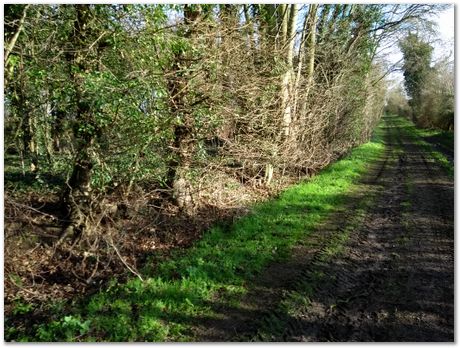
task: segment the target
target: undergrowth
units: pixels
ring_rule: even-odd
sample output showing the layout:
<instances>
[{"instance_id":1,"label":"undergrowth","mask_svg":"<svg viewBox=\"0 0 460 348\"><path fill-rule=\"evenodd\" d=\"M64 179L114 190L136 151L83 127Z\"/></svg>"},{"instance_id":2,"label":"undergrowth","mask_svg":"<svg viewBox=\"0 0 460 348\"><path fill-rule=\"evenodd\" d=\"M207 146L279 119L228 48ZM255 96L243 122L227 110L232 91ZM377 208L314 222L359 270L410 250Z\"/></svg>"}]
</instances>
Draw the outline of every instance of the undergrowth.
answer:
<instances>
[{"instance_id":1,"label":"undergrowth","mask_svg":"<svg viewBox=\"0 0 460 348\"><path fill-rule=\"evenodd\" d=\"M53 313L53 322L39 323L30 328L5 327L5 340L29 341L193 341L191 326L202 317L213 316L212 307L217 302L224 304L233 303L245 293L246 287L253 277L272 261L278 261L288 258L293 245L308 236L321 221L329 214L346 201L348 195L359 178L368 171L369 165L383 154L384 148L381 138L382 130L378 129L375 134L373 140L355 149L345 158L329 166L314 178L291 187L274 199L254 206L249 214L227 225L217 225L209 230L202 239L186 250L177 250L165 259L155 260L154 267L142 270L144 281L136 278L124 283L113 282L93 296L77 301L72 305Z\"/></svg>"}]
</instances>

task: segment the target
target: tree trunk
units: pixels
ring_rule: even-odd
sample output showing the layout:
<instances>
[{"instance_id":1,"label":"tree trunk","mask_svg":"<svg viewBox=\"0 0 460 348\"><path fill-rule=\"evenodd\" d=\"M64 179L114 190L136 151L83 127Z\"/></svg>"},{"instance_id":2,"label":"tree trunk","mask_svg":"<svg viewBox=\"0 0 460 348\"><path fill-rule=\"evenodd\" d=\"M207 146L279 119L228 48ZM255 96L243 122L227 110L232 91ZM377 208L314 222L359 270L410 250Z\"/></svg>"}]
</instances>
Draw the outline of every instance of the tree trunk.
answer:
<instances>
[{"instance_id":1,"label":"tree trunk","mask_svg":"<svg viewBox=\"0 0 460 348\"><path fill-rule=\"evenodd\" d=\"M322 5L321 14L317 25L315 24L316 27L318 31L319 34L320 32L319 40L323 41L322 38L321 34L324 32L326 26L326 22L332 5L326 4L324 5Z\"/></svg>"},{"instance_id":2,"label":"tree trunk","mask_svg":"<svg viewBox=\"0 0 460 348\"><path fill-rule=\"evenodd\" d=\"M176 125L174 131L173 156L168 166L167 181L167 186L172 189L172 197L175 203L179 208L187 213L191 212L193 208L193 202L191 190L191 184L189 181L188 175L191 167L193 155L195 148L194 140L192 136L192 132L190 128L186 126L182 126ZM173 112L179 110L174 110L177 106L177 104L171 107ZM179 102L179 97L176 97L174 101Z\"/></svg>"},{"instance_id":3,"label":"tree trunk","mask_svg":"<svg viewBox=\"0 0 460 348\"><path fill-rule=\"evenodd\" d=\"M317 13L318 5L312 5L309 14L309 25L308 44L306 48L308 49L307 72L307 76L308 76L304 92L303 100L300 113L302 118L304 118L307 110L308 97L314 81L315 58L316 46L316 33Z\"/></svg>"},{"instance_id":4,"label":"tree trunk","mask_svg":"<svg viewBox=\"0 0 460 348\"><path fill-rule=\"evenodd\" d=\"M292 90L292 84L294 72L293 69L293 54L295 39L295 28L298 10L298 5L290 5L289 17L287 16L288 10L287 8L283 9L285 5L281 5L281 11L284 11L285 15L282 25L282 33L284 52L287 67L282 79L282 85L281 92L282 96L283 128L284 137L289 137L292 118L291 100Z\"/></svg>"},{"instance_id":5,"label":"tree trunk","mask_svg":"<svg viewBox=\"0 0 460 348\"><path fill-rule=\"evenodd\" d=\"M6 86L10 80L12 75L12 68L9 57L18 39L20 34L23 29L25 20L27 16L27 11L30 6L30 4L24 6L23 11L15 32L9 40L5 42L4 57L4 68L5 76L4 81Z\"/></svg>"},{"instance_id":6,"label":"tree trunk","mask_svg":"<svg viewBox=\"0 0 460 348\"><path fill-rule=\"evenodd\" d=\"M85 99L84 94L84 86L85 72L91 71L93 67L89 63L85 56L85 40L89 33L89 24L91 13L90 5L75 5L76 11L76 19L74 22L74 51L71 57L70 64L76 68L71 70L71 79L73 83L75 91L76 115L76 123L74 129L74 137L77 143L73 168L71 176L64 191L63 200L68 213L68 223L63 230L57 243L58 244L62 243L67 237L74 235L81 235L88 226L88 217L91 213L90 195L91 189L92 159L90 153L90 149L94 142L96 130L93 114L89 104Z\"/></svg>"},{"instance_id":7,"label":"tree trunk","mask_svg":"<svg viewBox=\"0 0 460 348\"><path fill-rule=\"evenodd\" d=\"M299 89L300 83L302 76L305 53L305 49L304 48L306 40L308 37L307 32L309 23L309 19L315 5L310 5L308 14L305 15L304 21L302 29L299 47L299 52L297 62L297 66L295 67L296 73L295 79L293 85L293 123L297 123L299 119L298 111L298 105Z\"/></svg>"},{"instance_id":8,"label":"tree trunk","mask_svg":"<svg viewBox=\"0 0 460 348\"><path fill-rule=\"evenodd\" d=\"M189 57L185 57L183 52L176 55L172 68L175 73L173 78L168 81L168 91L170 96L169 105L171 116L181 119L181 124L174 126L173 155L168 167L167 180L167 184L172 190L172 197L178 207L187 214L191 214L193 210L193 200L189 175L196 146L193 131L194 126L190 108L187 104L186 98L187 92L187 78L186 73L187 67L190 63ZM196 33L194 25L200 20L201 13L201 9L200 5L185 5L184 10L184 21L187 27L184 33L184 37L189 38L193 37Z\"/></svg>"},{"instance_id":9,"label":"tree trunk","mask_svg":"<svg viewBox=\"0 0 460 348\"><path fill-rule=\"evenodd\" d=\"M288 16L289 18L288 5L286 4L280 4L277 9L278 9L278 22L279 20L278 29L279 32L278 39L279 44L278 49L284 50L283 49L287 43L288 29Z\"/></svg>"},{"instance_id":10,"label":"tree trunk","mask_svg":"<svg viewBox=\"0 0 460 348\"><path fill-rule=\"evenodd\" d=\"M308 64L308 76L307 87L305 93L305 97L307 100L308 95L313 83L315 63L316 39L316 32L317 10L317 5L312 5L311 14L309 42L308 49L309 47Z\"/></svg>"},{"instance_id":11,"label":"tree trunk","mask_svg":"<svg viewBox=\"0 0 460 348\"><path fill-rule=\"evenodd\" d=\"M34 123L32 111L30 106L30 102L26 99L25 94L27 91L26 80L25 82L26 77L24 69L24 63L21 56L21 60L19 66L19 88L16 88L14 101L15 100L18 113L22 119L21 125L22 129L22 137L24 157L30 160L30 172L35 174L38 170L38 153L34 135L35 134L34 127Z\"/></svg>"}]
</instances>

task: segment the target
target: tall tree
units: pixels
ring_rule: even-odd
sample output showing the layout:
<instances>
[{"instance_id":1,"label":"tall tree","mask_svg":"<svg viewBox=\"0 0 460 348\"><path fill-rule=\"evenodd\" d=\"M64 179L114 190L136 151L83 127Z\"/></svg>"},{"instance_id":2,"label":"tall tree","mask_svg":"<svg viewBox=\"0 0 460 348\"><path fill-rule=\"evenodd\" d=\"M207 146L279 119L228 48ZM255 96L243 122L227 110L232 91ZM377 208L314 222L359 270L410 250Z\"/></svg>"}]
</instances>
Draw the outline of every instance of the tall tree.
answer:
<instances>
[{"instance_id":1,"label":"tall tree","mask_svg":"<svg viewBox=\"0 0 460 348\"><path fill-rule=\"evenodd\" d=\"M194 116L194 108L201 103L199 92L190 88L190 82L194 79L191 67L196 58L192 45L197 36L204 17L203 7L198 4L183 6L183 23L180 34L181 36L174 45L170 71L172 75L167 82L170 112L175 120L173 127L173 152L172 157L168 165L167 184L172 190L174 201L185 213L191 213L193 208L192 185L190 179L190 175L197 144L196 124ZM225 12L232 12L231 5L225 5Z\"/></svg>"},{"instance_id":2,"label":"tall tree","mask_svg":"<svg viewBox=\"0 0 460 348\"><path fill-rule=\"evenodd\" d=\"M67 56L70 67L70 79L73 83L76 120L73 130L77 144L72 173L69 180L63 196L68 212L69 222L61 234L59 241L63 241L66 237L75 233L83 233L87 225L86 218L89 213L91 188L91 173L93 165L93 161L90 149L94 144L99 129L95 117L96 110L92 109L91 97L85 87L87 76L97 70L97 51L92 51L90 46L98 37L97 33L100 29L95 26L95 16L94 9L89 5L74 5L73 33L71 39L72 47Z\"/></svg>"},{"instance_id":3,"label":"tall tree","mask_svg":"<svg viewBox=\"0 0 460 348\"><path fill-rule=\"evenodd\" d=\"M400 41L399 46L403 54L404 63L403 65L404 83L406 91L410 98L409 103L413 112L412 116L415 122L419 116L421 101L422 91L428 75L430 71L430 66L433 49L431 45L425 41L416 33L409 33L404 39Z\"/></svg>"}]
</instances>

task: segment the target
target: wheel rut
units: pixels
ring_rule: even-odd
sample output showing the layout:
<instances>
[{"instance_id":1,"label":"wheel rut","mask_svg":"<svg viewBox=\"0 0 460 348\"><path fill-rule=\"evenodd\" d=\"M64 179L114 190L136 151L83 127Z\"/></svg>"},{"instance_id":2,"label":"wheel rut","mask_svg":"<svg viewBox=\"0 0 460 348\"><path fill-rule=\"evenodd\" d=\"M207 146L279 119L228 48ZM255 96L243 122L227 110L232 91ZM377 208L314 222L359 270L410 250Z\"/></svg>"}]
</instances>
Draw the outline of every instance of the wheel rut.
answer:
<instances>
[{"instance_id":1,"label":"wheel rut","mask_svg":"<svg viewBox=\"0 0 460 348\"><path fill-rule=\"evenodd\" d=\"M429 160L429 155L399 128L393 118L387 116L386 121L387 156L376 164L372 175L362 181L361 190L350 197L348 206L337 212L312 235L306 244L294 248L290 261L272 265L253 282L247 294L238 306L213 308L219 318L205 319L197 323L196 336L199 341L409 341L454 341L454 245L453 241L454 201L453 180L433 161ZM332 258L327 258L327 251L333 239L346 234L348 239L341 252Z\"/></svg>"}]
</instances>

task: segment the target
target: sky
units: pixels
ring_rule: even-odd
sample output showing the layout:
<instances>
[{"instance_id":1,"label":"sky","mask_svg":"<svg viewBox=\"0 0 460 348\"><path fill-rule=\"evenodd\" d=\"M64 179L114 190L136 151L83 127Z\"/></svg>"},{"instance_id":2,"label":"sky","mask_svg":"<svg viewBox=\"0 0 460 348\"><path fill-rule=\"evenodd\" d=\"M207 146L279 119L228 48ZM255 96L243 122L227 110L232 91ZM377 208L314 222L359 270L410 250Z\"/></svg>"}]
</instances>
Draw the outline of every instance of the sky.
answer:
<instances>
[{"instance_id":1,"label":"sky","mask_svg":"<svg viewBox=\"0 0 460 348\"><path fill-rule=\"evenodd\" d=\"M447 55L452 50L452 58L453 60L454 48L454 36L455 32L454 23L455 22L454 15L454 6L450 6L449 9L441 13L440 13L439 17L435 19L438 25L438 30L440 35L441 43L439 44L435 44L435 51L433 56L434 60L436 60L443 56Z\"/></svg>"},{"instance_id":2,"label":"sky","mask_svg":"<svg viewBox=\"0 0 460 348\"><path fill-rule=\"evenodd\" d=\"M438 19L439 30L442 36L446 38L450 38L453 39L454 35L454 6L450 6L449 9L441 13Z\"/></svg>"}]
</instances>

